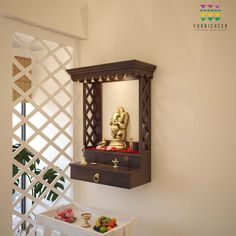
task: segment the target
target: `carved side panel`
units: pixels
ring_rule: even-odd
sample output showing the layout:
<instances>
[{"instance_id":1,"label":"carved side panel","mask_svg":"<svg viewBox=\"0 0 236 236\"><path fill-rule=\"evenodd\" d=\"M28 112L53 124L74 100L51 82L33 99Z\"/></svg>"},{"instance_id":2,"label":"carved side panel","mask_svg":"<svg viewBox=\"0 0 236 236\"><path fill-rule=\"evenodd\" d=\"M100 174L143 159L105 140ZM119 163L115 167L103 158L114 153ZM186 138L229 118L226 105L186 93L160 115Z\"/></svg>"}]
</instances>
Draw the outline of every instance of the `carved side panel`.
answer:
<instances>
[{"instance_id":1,"label":"carved side panel","mask_svg":"<svg viewBox=\"0 0 236 236\"><path fill-rule=\"evenodd\" d=\"M102 87L101 83L94 82L96 83L84 83L83 86L83 115L84 113L83 122L83 128L84 132L83 139L83 143L85 147L94 146L96 146L99 141L101 141L102 137Z\"/></svg>"},{"instance_id":2,"label":"carved side panel","mask_svg":"<svg viewBox=\"0 0 236 236\"><path fill-rule=\"evenodd\" d=\"M151 80L144 77L141 77L139 80L139 130L139 150L142 152L147 151L151 151Z\"/></svg>"}]
</instances>

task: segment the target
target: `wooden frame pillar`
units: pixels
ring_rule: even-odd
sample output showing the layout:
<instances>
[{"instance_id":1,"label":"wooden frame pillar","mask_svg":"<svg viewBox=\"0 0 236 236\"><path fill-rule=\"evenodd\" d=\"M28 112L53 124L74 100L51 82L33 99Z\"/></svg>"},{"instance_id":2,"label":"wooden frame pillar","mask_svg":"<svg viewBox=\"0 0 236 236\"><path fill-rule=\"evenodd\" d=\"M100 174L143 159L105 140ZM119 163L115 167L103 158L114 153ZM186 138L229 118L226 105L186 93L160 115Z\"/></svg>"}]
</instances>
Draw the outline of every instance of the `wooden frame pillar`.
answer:
<instances>
[{"instance_id":1,"label":"wooden frame pillar","mask_svg":"<svg viewBox=\"0 0 236 236\"><path fill-rule=\"evenodd\" d=\"M102 83L96 82L92 83L83 83L83 144L86 148L92 146L96 146L98 142L102 140Z\"/></svg>"}]
</instances>

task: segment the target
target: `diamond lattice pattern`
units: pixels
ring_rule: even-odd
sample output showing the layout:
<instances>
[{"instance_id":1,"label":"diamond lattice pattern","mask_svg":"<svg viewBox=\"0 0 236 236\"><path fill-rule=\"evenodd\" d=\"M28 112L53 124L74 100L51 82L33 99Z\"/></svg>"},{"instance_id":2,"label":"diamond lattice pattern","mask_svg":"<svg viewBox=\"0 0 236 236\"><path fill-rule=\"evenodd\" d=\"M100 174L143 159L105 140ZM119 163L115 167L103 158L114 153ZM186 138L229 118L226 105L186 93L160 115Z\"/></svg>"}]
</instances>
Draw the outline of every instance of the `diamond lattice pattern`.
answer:
<instances>
[{"instance_id":1,"label":"diamond lattice pattern","mask_svg":"<svg viewBox=\"0 0 236 236\"><path fill-rule=\"evenodd\" d=\"M14 58L13 59L13 114L12 118L13 136L13 235L17 235L22 229L28 233L34 224L35 213L36 214L58 204L66 203L71 201L71 181L69 175L69 164L72 159L72 113L72 90L71 81L65 70L72 67L72 48L47 40L43 40L21 33L15 33L13 39ZM22 212L22 201L25 205L25 212Z\"/></svg>"},{"instance_id":2,"label":"diamond lattice pattern","mask_svg":"<svg viewBox=\"0 0 236 236\"><path fill-rule=\"evenodd\" d=\"M141 123L141 128L140 130L141 134L141 138L140 142L141 146L140 145L140 150L145 151L150 151L151 147L151 92L150 94L151 88L151 80L149 79L141 78L140 81L140 87L141 93L140 104L141 104L140 108L142 112Z\"/></svg>"}]
</instances>

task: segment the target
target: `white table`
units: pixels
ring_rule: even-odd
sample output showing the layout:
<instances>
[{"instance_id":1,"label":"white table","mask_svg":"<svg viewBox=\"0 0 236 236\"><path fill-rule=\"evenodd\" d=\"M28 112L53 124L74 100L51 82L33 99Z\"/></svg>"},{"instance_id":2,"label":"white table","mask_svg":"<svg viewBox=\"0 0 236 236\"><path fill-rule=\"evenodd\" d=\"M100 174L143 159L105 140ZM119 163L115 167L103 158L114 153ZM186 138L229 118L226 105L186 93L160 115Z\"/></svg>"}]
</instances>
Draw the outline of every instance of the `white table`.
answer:
<instances>
[{"instance_id":1,"label":"white table","mask_svg":"<svg viewBox=\"0 0 236 236\"><path fill-rule=\"evenodd\" d=\"M30 236L33 236L36 228L39 226L43 227L43 236L51 236L53 231L61 232L60 233L61 236L103 236L101 235L108 236L133 236L134 234L135 224L136 220L132 218L123 216L117 213L87 206L77 203L71 203L73 204L63 205L66 207L71 207L77 218L75 222L71 224L55 219L56 214L57 210L63 206L58 207L42 213L37 215L36 220L36 225ZM117 219L118 226L111 230L103 234L95 231L93 227L98 216L106 216ZM92 214L91 220L89 221L92 226L89 228L83 228L82 225L83 220L81 218L81 213L85 213L83 212L88 212Z\"/></svg>"}]
</instances>

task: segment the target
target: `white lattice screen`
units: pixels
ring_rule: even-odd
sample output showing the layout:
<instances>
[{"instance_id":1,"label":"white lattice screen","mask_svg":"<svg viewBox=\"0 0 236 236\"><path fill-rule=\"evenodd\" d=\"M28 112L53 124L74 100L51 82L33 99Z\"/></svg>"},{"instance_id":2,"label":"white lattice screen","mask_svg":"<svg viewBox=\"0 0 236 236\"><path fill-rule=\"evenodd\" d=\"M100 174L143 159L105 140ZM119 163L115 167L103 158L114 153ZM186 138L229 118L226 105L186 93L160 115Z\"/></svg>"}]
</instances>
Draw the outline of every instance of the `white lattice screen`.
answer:
<instances>
[{"instance_id":1,"label":"white lattice screen","mask_svg":"<svg viewBox=\"0 0 236 236\"><path fill-rule=\"evenodd\" d=\"M72 136L73 132L72 121L72 83L65 69L73 67L73 62L72 57L73 49L68 46L20 33L15 33L13 40L13 51L14 51L13 64L13 139L13 235L17 235L21 230L25 231L30 226L34 225L34 215L55 205L71 201L71 194L72 188L69 176L69 163L72 159Z\"/></svg>"}]
</instances>

